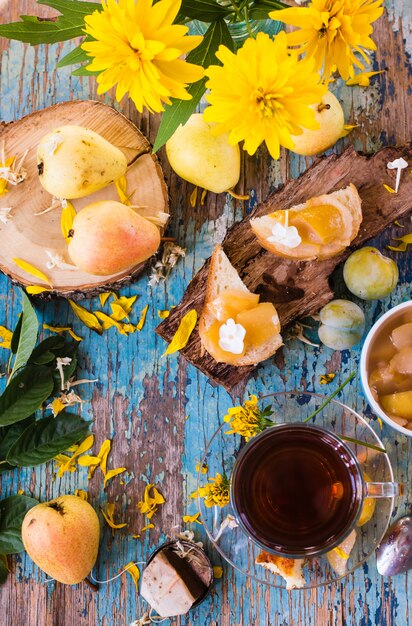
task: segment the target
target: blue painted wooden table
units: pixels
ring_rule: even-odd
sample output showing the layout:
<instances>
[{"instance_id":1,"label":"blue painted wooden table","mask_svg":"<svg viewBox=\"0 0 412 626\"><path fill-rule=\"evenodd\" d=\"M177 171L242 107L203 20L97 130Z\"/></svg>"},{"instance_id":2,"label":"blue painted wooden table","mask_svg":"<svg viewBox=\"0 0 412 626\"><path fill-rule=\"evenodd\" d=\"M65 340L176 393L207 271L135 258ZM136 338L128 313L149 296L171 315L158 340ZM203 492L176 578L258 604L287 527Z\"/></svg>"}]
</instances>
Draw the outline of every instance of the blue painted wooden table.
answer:
<instances>
[{"instance_id":1,"label":"blue painted wooden table","mask_svg":"<svg viewBox=\"0 0 412 626\"><path fill-rule=\"evenodd\" d=\"M1 478L1 495L15 494L20 489L44 501L82 488L89 491L91 503L98 509L108 502L116 503L116 521L127 521L128 527L113 534L102 522L101 550L94 576L101 579L117 574L128 561L142 561L179 524L183 529L182 514L197 512L190 495L196 484L195 466L207 441L220 423L232 400L224 390L213 387L208 380L180 356L162 357L166 345L153 331L159 322L158 311L178 303L189 281L231 224L288 177L295 177L307 167L311 160L285 154L275 163L262 149L255 158L244 158L241 188L251 192L251 201L244 206L225 196L209 194L206 205L193 211L187 201L192 189L169 171L164 154L160 155L169 181L173 216L169 231L187 251L166 282L152 288L148 286L148 274L144 274L133 284L122 289L122 295L139 294L139 310L148 302L149 310L144 330L125 338L112 329L101 337L86 330L76 318L65 301L35 302L39 318L50 324L69 324L86 339L80 344L80 377L97 378L99 383L82 388L84 417L94 419L93 429L98 445L107 437L113 438L112 466L126 465L131 472L122 485L119 479L112 480L105 491L98 474L88 483L86 468L53 480L54 464L18 470ZM234 626L267 625L279 626L404 625L409 623L409 599L412 589L412 575L400 575L388 580L378 575L373 557L362 567L336 585L306 592L283 592L256 585L223 563L223 578L217 581L209 598L186 617L169 621L173 624ZM412 3L408 0L386 0L386 12L376 25L375 36L378 46L373 69L387 69L368 89L334 87L343 102L347 120L360 126L334 148L339 151L352 140L359 150L372 151L386 144L403 144L411 139L412 119L410 55L412 51ZM83 584L73 587L45 582L45 577L24 553L13 560L12 575L0 590L1 606L0 623L6 626L127 626L144 612L144 603L138 598L131 577L124 575L95 593ZM73 44L34 48L3 40L1 46L0 120L7 122L62 100L96 98L94 79L72 77L66 68L56 71L56 62ZM281 370L270 360L260 366L248 384L247 393L265 393L296 388L325 392L318 379L324 372L337 372L336 378L325 390L332 391L359 363L360 347L340 353L325 348L315 349L291 339L283 349L283 366ZM383 311L410 297L411 253L396 256L400 271L399 285L390 297L380 302L362 303L369 326ZM134 540L132 536L144 522L136 507L147 482L156 482L167 500L155 520L155 529ZM410 484L410 441L384 425L382 435L393 462L396 478ZM21 307L19 292L4 276L0 276L0 324L13 328ZM16 20L19 14L40 12L33 0L0 0L0 22ZM380 427L366 405L357 377L343 395L343 401L366 415L378 432ZM159 119L139 115L127 101L120 107L153 142ZM396 503L396 516L411 510L410 490L405 499ZM339 271L334 278L336 295L346 295ZM373 243L382 248L389 243L389 230ZM0 350L0 371L4 371L9 353ZM221 564L218 553L209 552L215 565ZM204 540L203 528L195 526L196 536ZM406 231L411 232L411 221L405 220Z\"/></svg>"}]
</instances>

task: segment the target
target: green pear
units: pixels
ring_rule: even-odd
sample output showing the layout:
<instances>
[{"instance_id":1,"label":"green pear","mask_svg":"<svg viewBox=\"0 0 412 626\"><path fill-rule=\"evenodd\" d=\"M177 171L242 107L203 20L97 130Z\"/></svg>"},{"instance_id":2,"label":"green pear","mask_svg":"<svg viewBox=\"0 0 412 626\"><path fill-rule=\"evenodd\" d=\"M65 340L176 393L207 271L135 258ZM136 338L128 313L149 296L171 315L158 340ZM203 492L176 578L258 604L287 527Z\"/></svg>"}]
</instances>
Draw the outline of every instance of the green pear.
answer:
<instances>
[{"instance_id":1,"label":"green pear","mask_svg":"<svg viewBox=\"0 0 412 626\"><path fill-rule=\"evenodd\" d=\"M45 503L38 504L27 513L22 523L22 538L25 549L33 561L47 574L59 582L66 584L76 584L80 582L89 574L95 563L98 552L100 528L98 516L92 506L80 497L72 495L65 495Z\"/></svg>"},{"instance_id":2,"label":"green pear","mask_svg":"<svg viewBox=\"0 0 412 626\"><path fill-rule=\"evenodd\" d=\"M68 252L72 262L83 271L95 275L112 275L132 268L146 260L156 252L160 244L160 233L158 227L129 207L119 202L106 200L91 203L78 212L73 222Z\"/></svg>"},{"instance_id":3,"label":"green pear","mask_svg":"<svg viewBox=\"0 0 412 626\"><path fill-rule=\"evenodd\" d=\"M123 152L95 132L80 126L66 125L53 130L42 138L37 149L37 164L40 181L43 187L55 197L69 199L81 198L101 189L125 174L127 169L127 160Z\"/></svg>"},{"instance_id":4,"label":"green pear","mask_svg":"<svg viewBox=\"0 0 412 626\"><path fill-rule=\"evenodd\" d=\"M230 145L228 132L217 136L213 134L214 124L205 121L202 114L197 113L192 115L184 126L180 125L166 144L166 151L169 162L173 170L182 178L195 185L216 193L227 191L232 188L238 183L240 176L240 152L239 145Z\"/></svg>"},{"instance_id":5,"label":"green pear","mask_svg":"<svg viewBox=\"0 0 412 626\"><path fill-rule=\"evenodd\" d=\"M315 118L319 125L319 129L302 129L302 134L291 137L294 143L293 153L306 156L313 156L321 153L333 146L342 135L345 123L343 110L338 100L329 90L323 97L321 103L310 106L315 111Z\"/></svg>"}]
</instances>

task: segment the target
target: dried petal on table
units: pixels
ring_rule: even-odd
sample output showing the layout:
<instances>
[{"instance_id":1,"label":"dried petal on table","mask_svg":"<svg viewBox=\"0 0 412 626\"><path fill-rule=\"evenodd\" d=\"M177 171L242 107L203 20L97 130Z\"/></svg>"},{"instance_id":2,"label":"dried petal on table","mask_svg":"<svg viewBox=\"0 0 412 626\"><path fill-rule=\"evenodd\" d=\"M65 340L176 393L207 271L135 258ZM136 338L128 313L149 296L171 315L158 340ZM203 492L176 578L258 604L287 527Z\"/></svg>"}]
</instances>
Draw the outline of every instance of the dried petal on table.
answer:
<instances>
[{"instance_id":1,"label":"dried petal on table","mask_svg":"<svg viewBox=\"0 0 412 626\"><path fill-rule=\"evenodd\" d=\"M112 530L112 534L114 535L114 530L123 528L127 526L127 523L116 523L114 520L115 505L112 503L108 503L106 511L104 511L102 507L101 510L102 514L105 520Z\"/></svg>"},{"instance_id":2,"label":"dried petal on table","mask_svg":"<svg viewBox=\"0 0 412 626\"><path fill-rule=\"evenodd\" d=\"M103 331L103 328L95 314L87 310L72 300L69 299L69 302L75 314L82 323L87 327L101 335Z\"/></svg>"},{"instance_id":3,"label":"dried petal on table","mask_svg":"<svg viewBox=\"0 0 412 626\"><path fill-rule=\"evenodd\" d=\"M148 519L151 519L158 509L158 506L164 504L165 500L163 496L157 489L153 483L146 485L144 493L143 500L137 503L137 507L141 513L146 515Z\"/></svg>"},{"instance_id":4,"label":"dried petal on table","mask_svg":"<svg viewBox=\"0 0 412 626\"><path fill-rule=\"evenodd\" d=\"M4 326L0 326L0 347L7 349L11 349L11 342L13 334L13 332L8 329Z\"/></svg>"},{"instance_id":5,"label":"dried petal on table","mask_svg":"<svg viewBox=\"0 0 412 626\"><path fill-rule=\"evenodd\" d=\"M70 326L52 326L48 324L44 323L43 328L50 331L51 332L59 334L64 332L68 332L72 338L79 342L83 340L83 338L77 335Z\"/></svg>"},{"instance_id":6,"label":"dried petal on table","mask_svg":"<svg viewBox=\"0 0 412 626\"><path fill-rule=\"evenodd\" d=\"M167 349L163 355L164 356L174 353L182 349L186 346L195 327L197 322L197 312L195 309L191 309L181 320L179 326L174 335Z\"/></svg>"},{"instance_id":7,"label":"dried petal on table","mask_svg":"<svg viewBox=\"0 0 412 626\"><path fill-rule=\"evenodd\" d=\"M45 282L52 288L52 284L47 276L43 272L33 265L22 259L18 258L14 258L12 259L15 264L26 272Z\"/></svg>"}]
</instances>

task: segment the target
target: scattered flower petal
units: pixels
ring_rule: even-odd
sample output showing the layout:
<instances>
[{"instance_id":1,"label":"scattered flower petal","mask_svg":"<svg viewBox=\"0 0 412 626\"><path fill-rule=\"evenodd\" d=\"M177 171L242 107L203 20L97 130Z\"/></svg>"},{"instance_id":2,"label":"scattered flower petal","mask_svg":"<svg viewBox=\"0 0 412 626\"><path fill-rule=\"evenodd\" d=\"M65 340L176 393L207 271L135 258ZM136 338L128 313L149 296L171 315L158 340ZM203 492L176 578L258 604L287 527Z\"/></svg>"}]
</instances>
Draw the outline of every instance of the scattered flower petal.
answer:
<instances>
[{"instance_id":1,"label":"scattered flower petal","mask_svg":"<svg viewBox=\"0 0 412 626\"><path fill-rule=\"evenodd\" d=\"M50 331L51 332L59 334L64 332L68 332L72 338L79 342L83 340L83 338L77 335L70 326L52 326L45 323L44 322L43 327L43 328Z\"/></svg>"},{"instance_id":2,"label":"scattered flower petal","mask_svg":"<svg viewBox=\"0 0 412 626\"><path fill-rule=\"evenodd\" d=\"M51 290L52 289L48 288L42 286L32 285L28 285L30 286L26 286L26 292L31 295L37 295L46 292L50 292Z\"/></svg>"},{"instance_id":3,"label":"scattered flower petal","mask_svg":"<svg viewBox=\"0 0 412 626\"><path fill-rule=\"evenodd\" d=\"M213 570L214 576L215 579L219 579L222 578L223 574L223 568L220 566L213 566Z\"/></svg>"},{"instance_id":4,"label":"scattered flower petal","mask_svg":"<svg viewBox=\"0 0 412 626\"><path fill-rule=\"evenodd\" d=\"M327 374L324 374L320 375L319 380L319 381L321 385L325 385L333 381L336 375L335 373L331 373Z\"/></svg>"},{"instance_id":5,"label":"scattered flower petal","mask_svg":"<svg viewBox=\"0 0 412 626\"><path fill-rule=\"evenodd\" d=\"M180 257L185 257L186 251L184 249L172 242L166 242L164 246L161 259L157 261L152 269L151 276L149 280L149 286L152 287L162 281L166 280Z\"/></svg>"},{"instance_id":6,"label":"scattered flower petal","mask_svg":"<svg viewBox=\"0 0 412 626\"><path fill-rule=\"evenodd\" d=\"M176 331L168 347L163 355L164 356L174 353L184 348L187 344L190 338L191 334L195 327L197 322L197 312L195 309L191 309L181 320L179 326Z\"/></svg>"},{"instance_id":7,"label":"scattered flower petal","mask_svg":"<svg viewBox=\"0 0 412 626\"><path fill-rule=\"evenodd\" d=\"M100 303L103 308L111 295L114 296L115 296L114 292L109 291L109 292L100 293L99 296Z\"/></svg>"},{"instance_id":8,"label":"scattered flower petal","mask_svg":"<svg viewBox=\"0 0 412 626\"><path fill-rule=\"evenodd\" d=\"M127 526L127 523L116 523L114 520L115 505L112 503L107 503L107 508L105 512L102 507L101 510L102 514L105 520L112 530L112 534L114 535L114 530L123 528Z\"/></svg>"},{"instance_id":9,"label":"scattered flower petal","mask_svg":"<svg viewBox=\"0 0 412 626\"><path fill-rule=\"evenodd\" d=\"M85 326L96 332L101 335L103 331L103 328L95 314L87 310L72 300L69 299L69 302L75 314Z\"/></svg>"},{"instance_id":10,"label":"scattered flower petal","mask_svg":"<svg viewBox=\"0 0 412 626\"><path fill-rule=\"evenodd\" d=\"M65 262L63 256L58 253L53 253L48 250L44 250L49 258L49 260L46 264L47 269L51 270L56 267L63 270L76 271L80 268L72 264Z\"/></svg>"},{"instance_id":11,"label":"scattered flower petal","mask_svg":"<svg viewBox=\"0 0 412 626\"><path fill-rule=\"evenodd\" d=\"M60 376L61 382L61 390L64 391L65 389L65 375L63 369L64 367L68 365L72 362L72 358L68 357L57 357L56 360L56 368L58 371Z\"/></svg>"},{"instance_id":12,"label":"scattered flower petal","mask_svg":"<svg viewBox=\"0 0 412 626\"><path fill-rule=\"evenodd\" d=\"M13 262L27 273L32 275L47 283L51 287L53 287L48 277L40 270L33 265L22 259L16 258L12 258Z\"/></svg>"},{"instance_id":13,"label":"scattered flower petal","mask_svg":"<svg viewBox=\"0 0 412 626\"><path fill-rule=\"evenodd\" d=\"M138 591L138 585L140 577L140 572L138 568L133 562L129 562L125 567L124 569L127 573L131 575L137 591Z\"/></svg>"},{"instance_id":14,"label":"scattered flower petal","mask_svg":"<svg viewBox=\"0 0 412 626\"><path fill-rule=\"evenodd\" d=\"M217 542L220 538L223 533L226 529L234 529L238 527L238 524L236 520L233 515L230 514L226 516L226 517L221 524L216 535L214 539Z\"/></svg>"},{"instance_id":15,"label":"scattered flower petal","mask_svg":"<svg viewBox=\"0 0 412 626\"><path fill-rule=\"evenodd\" d=\"M70 236L70 231L72 230L74 218L76 217L76 212L72 203L66 200L62 209L61 218L61 223L60 221L62 235L65 239L67 244L69 244L71 239Z\"/></svg>"},{"instance_id":16,"label":"scattered flower petal","mask_svg":"<svg viewBox=\"0 0 412 626\"><path fill-rule=\"evenodd\" d=\"M412 233L407 234L402 237L398 238L393 238L394 240L399 241L401 242L399 246L396 247L388 245L389 246L385 246L390 250L398 252L405 252L407 249L408 245L412 245Z\"/></svg>"},{"instance_id":17,"label":"scattered flower petal","mask_svg":"<svg viewBox=\"0 0 412 626\"><path fill-rule=\"evenodd\" d=\"M196 472L203 474L206 474L208 471L208 466L206 462L204 462L201 467L200 464L201 463L197 463L195 467Z\"/></svg>"},{"instance_id":18,"label":"scattered flower petal","mask_svg":"<svg viewBox=\"0 0 412 626\"><path fill-rule=\"evenodd\" d=\"M184 523L196 523L202 525L202 522L199 520L200 512L197 513L193 515L184 515L183 518L182 517Z\"/></svg>"},{"instance_id":19,"label":"scattered flower petal","mask_svg":"<svg viewBox=\"0 0 412 626\"><path fill-rule=\"evenodd\" d=\"M3 207L5 208L0 208L0 222L4 224L6 224L10 221L13 216L11 214L12 208L10 207ZM2 195L0 191L0 196ZM1 180L0 183L1 185Z\"/></svg>"},{"instance_id":20,"label":"scattered flower petal","mask_svg":"<svg viewBox=\"0 0 412 626\"><path fill-rule=\"evenodd\" d=\"M158 317L161 319L165 319L169 317L170 313L170 311L168 310L158 310Z\"/></svg>"},{"instance_id":21,"label":"scattered flower petal","mask_svg":"<svg viewBox=\"0 0 412 626\"><path fill-rule=\"evenodd\" d=\"M7 349L11 349L11 342L13 334L13 332L8 329L4 326L0 326L0 347Z\"/></svg>"},{"instance_id":22,"label":"scattered flower petal","mask_svg":"<svg viewBox=\"0 0 412 626\"><path fill-rule=\"evenodd\" d=\"M105 475L104 480L104 487L106 487L108 481L127 470L127 468L123 467L119 467L121 468L117 468L109 470Z\"/></svg>"},{"instance_id":23,"label":"scattered flower petal","mask_svg":"<svg viewBox=\"0 0 412 626\"><path fill-rule=\"evenodd\" d=\"M141 316L138 323L137 322L136 329L137 331L141 331L142 330L145 323L149 305L147 304L141 312Z\"/></svg>"},{"instance_id":24,"label":"scattered flower petal","mask_svg":"<svg viewBox=\"0 0 412 626\"><path fill-rule=\"evenodd\" d=\"M148 519L151 519L158 509L158 505L161 505L165 503L165 499L164 498L157 489L153 483L146 485L144 493L143 501L139 501L137 504L137 507L141 513L146 515Z\"/></svg>"},{"instance_id":25,"label":"scattered flower petal","mask_svg":"<svg viewBox=\"0 0 412 626\"><path fill-rule=\"evenodd\" d=\"M195 208L197 203L198 189L198 187L196 186L190 195L189 199L189 203L191 207L191 208Z\"/></svg>"},{"instance_id":26,"label":"scattered flower petal","mask_svg":"<svg viewBox=\"0 0 412 626\"><path fill-rule=\"evenodd\" d=\"M386 70L381 70L379 71L361 72L355 75L346 81L346 85L351 86L357 85L362 87L366 87L370 86L370 79L374 76L382 73Z\"/></svg>"}]
</instances>

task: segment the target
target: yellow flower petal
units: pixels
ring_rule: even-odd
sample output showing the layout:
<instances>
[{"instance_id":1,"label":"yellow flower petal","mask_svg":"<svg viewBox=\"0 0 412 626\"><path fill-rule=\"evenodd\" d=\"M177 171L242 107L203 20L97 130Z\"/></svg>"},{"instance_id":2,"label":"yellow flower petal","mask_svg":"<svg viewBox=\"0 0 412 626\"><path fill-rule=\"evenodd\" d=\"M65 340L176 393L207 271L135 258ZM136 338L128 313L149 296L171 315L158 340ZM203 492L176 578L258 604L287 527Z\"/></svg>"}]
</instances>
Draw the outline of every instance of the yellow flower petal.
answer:
<instances>
[{"instance_id":1,"label":"yellow flower petal","mask_svg":"<svg viewBox=\"0 0 412 626\"><path fill-rule=\"evenodd\" d=\"M67 244L69 244L71 239L69 235L70 231L72 230L74 218L76 217L76 212L73 205L68 201L66 201L66 206L63 207L61 215L61 231L65 239Z\"/></svg>"},{"instance_id":2,"label":"yellow flower petal","mask_svg":"<svg viewBox=\"0 0 412 626\"><path fill-rule=\"evenodd\" d=\"M161 319L165 319L169 317L170 313L170 311L168 310L158 310L158 317Z\"/></svg>"},{"instance_id":3,"label":"yellow flower petal","mask_svg":"<svg viewBox=\"0 0 412 626\"><path fill-rule=\"evenodd\" d=\"M50 289L45 287L34 285L28 285L30 286L26 286L26 292L30 295L37 295L45 292L49 292L52 290Z\"/></svg>"},{"instance_id":4,"label":"yellow flower petal","mask_svg":"<svg viewBox=\"0 0 412 626\"><path fill-rule=\"evenodd\" d=\"M412 245L412 233L411 233L398 238L393 238L393 239L401 242L399 246L389 246L391 245L385 246L389 249L393 251L401 252L405 252L407 249L408 245Z\"/></svg>"},{"instance_id":5,"label":"yellow flower petal","mask_svg":"<svg viewBox=\"0 0 412 626\"><path fill-rule=\"evenodd\" d=\"M52 285L48 277L40 270L31 264L26 261L22 259L17 258L13 258L13 262L27 273L32 275L48 284L51 288Z\"/></svg>"},{"instance_id":6,"label":"yellow flower petal","mask_svg":"<svg viewBox=\"0 0 412 626\"><path fill-rule=\"evenodd\" d=\"M139 321L136 326L136 330L140 331L142 330L145 323L149 305L146 305L142 311L141 312L141 316Z\"/></svg>"},{"instance_id":7,"label":"yellow flower petal","mask_svg":"<svg viewBox=\"0 0 412 626\"><path fill-rule=\"evenodd\" d=\"M47 408L51 408L54 416L58 415L60 412L66 408L66 404L59 398L55 398Z\"/></svg>"},{"instance_id":8,"label":"yellow flower petal","mask_svg":"<svg viewBox=\"0 0 412 626\"><path fill-rule=\"evenodd\" d=\"M223 568L220 566L213 566L213 570L214 576L215 579L219 579L222 578L223 574Z\"/></svg>"},{"instance_id":9,"label":"yellow flower petal","mask_svg":"<svg viewBox=\"0 0 412 626\"><path fill-rule=\"evenodd\" d=\"M349 555L342 550L339 546L336 547L332 549L338 554L338 556L342 559L348 560L350 555Z\"/></svg>"},{"instance_id":10,"label":"yellow flower petal","mask_svg":"<svg viewBox=\"0 0 412 626\"><path fill-rule=\"evenodd\" d=\"M146 525L141 529L141 532L146 532L147 530L155 528L154 524L152 523L150 523Z\"/></svg>"},{"instance_id":11,"label":"yellow flower petal","mask_svg":"<svg viewBox=\"0 0 412 626\"><path fill-rule=\"evenodd\" d=\"M102 325L100 323L95 314L87 310L72 300L69 299L69 302L75 314L85 326L96 332L101 335L103 331Z\"/></svg>"},{"instance_id":12,"label":"yellow flower petal","mask_svg":"<svg viewBox=\"0 0 412 626\"><path fill-rule=\"evenodd\" d=\"M324 374L320 375L319 380L320 384L324 385L329 383L334 380L334 379L336 375L335 373L330 373L328 374Z\"/></svg>"},{"instance_id":13,"label":"yellow flower petal","mask_svg":"<svg viewBox=\"0 0 412 626\"><path fill-rule=\"evenodd\" d=\"M152 482L151 484L146 485L143 498L143 501L138 501L137 506L141 513L146 515L149 520L158 511L158 505L162 505L165 501L164 497L159 492Z\"/></svg>"},{"instance_id":14,"label":"yellow flower petal","mask_svg":"<svg viewBox=\"0 0 412 626\"><path fill-rule=\"evenodd\" d=\"M100 465L101 461L101 458L97 456L89 455L82 455L78 460L78 464L81 466L85 467L96 466Z\"/></svg>"},{"instance_id":15,"label":"yellow flower petal","mask_svg":"<svg viewBox=\"0 0 412 626\"><path fill-rule=\"evenodd\" d=\"M163 355L164 356L174 353L184 348L187 344L190 338L191 334L195 327L197 322L197 312L195 309L191 309L181 320L179 326L167 349Z\"/></svg>"},{"instance_id":16,"label":"yellow flower petal","mask_svg":"<svg viewBox=\"0 0 412 626\"><path fill-rule=\"evenodd\" d=\"M11 342L13 334L13 332L8 329L4 326L0 326L0 347L6 348L7 349L11 349Z\"/></svg>"},{"instance_id":17,"label":"yellow flower petal","mask_svg":"<svg viewBox=\"0 0 412 626\"><path fill-rule=\"evenodd\" d=\"M203 523L198 519L200 515L200 512L199 512L194 515L184 515L183 518L182 517L184 523L197 523L201 525Z\"/></svg>"},{"instance_id":18,"label":"yellow flower petal","mask_svg":"<svg viewBox=\"0 0 412 626\"><path fill-rule=\"evenodd\" d=\"M396 193L395 189L394 189L388 185L387 184L383 184L383 187L390 193Z\"/></svg>"},{"instance_id":19,"label":"yellow flower petal","mask_svg":"<svg viewBox=\"0 0 412 626\"><path fill-rule=\"evenodd\" d=\"M138 585L140 577L140 572L137 566L132 562L129 562L125 567L126 572L131 575L132 578L136 588L137 591L138 589Z\"/></svg>"},{"instance_id":20,"label":"yellow flower petal","mask_svg":"<svg viewBox=\"0 0 412 626\"><path fill-rule=\"evenodd\" d=\"M99 298L101 306L104 307L108 299L111 295L116 295L112 292L105 292L99 294Z\"/></svg>"},{"instance_id":21,"label":"yellow flower petal","mask_svg":"<svg viewBox=\"0 0 412 626\"><path fill-rule=\"evenodd\" d=\"M72 338L76 340L77 341L81 341L84 339L83 338L77 335L70 326L64 326L66 327L60 326L52 326L45 323L44 322L43 327L43 328L52 332L59 334L63 332L68 332Z\"/></svg>"},{"instance_id":22,"label":"yellow flower petal","mask_svg":"<svg viewBox=\"0 0 412 626\"><path fill-rule=\"evenodd\" d=\"M101 507L101 511L103 516L105 520L112 530L112 534L114 534L113 530L123 528L127 526L127 523L116 523L114 520L114 516L115 506L113 503L109 503L108 502L106 511L104 511Z\"/></svg>"},{"instance_id":23,"label":"yellow flower petal","mask_svg":"<svg viewBox=\"0 0 412 626\"><path fill-rule=\"evenodd\" d=\"M113 469L108 471L105 475L104 480L104 487L106 487L107 482L116 476L126 471L128 469L124 467L120 467L120 468Z\"/></svg>"}]
</instances>

